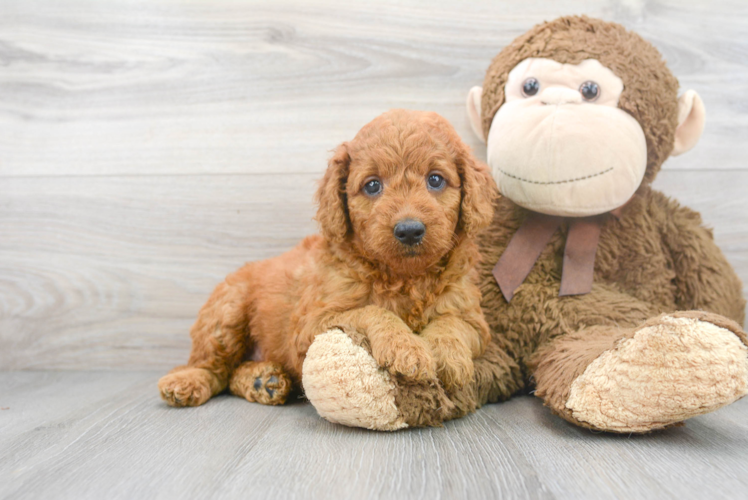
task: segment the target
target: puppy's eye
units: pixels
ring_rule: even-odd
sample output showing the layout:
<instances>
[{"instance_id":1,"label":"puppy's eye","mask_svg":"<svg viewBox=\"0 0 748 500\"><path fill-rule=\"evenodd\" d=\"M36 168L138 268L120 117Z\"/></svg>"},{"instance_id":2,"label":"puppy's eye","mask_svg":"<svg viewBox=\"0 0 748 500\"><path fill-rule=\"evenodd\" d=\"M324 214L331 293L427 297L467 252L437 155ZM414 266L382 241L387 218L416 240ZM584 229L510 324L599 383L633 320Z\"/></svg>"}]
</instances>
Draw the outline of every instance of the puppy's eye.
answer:
<instances>
[{"instance_id":1,"label":"puppy's eye","mask_svg":"<svg viewBox=\"0 0 748 500\"><path fill-rule=\"evenodd\" d=\"M429 190L439 191L445 188L446 182L442 176L438 174L430 174L427 179L427 185Z\"/></svg>"},{"instance_id":2,"label":"puppy's eye","mask_svg":"<svg viewBox=\"0 0 748 500\"><path fill-rule=\"evenodd\" d=\"M370 196L376 196L382 192L382 184L380 180L376 178L372 178L364 184L363 189L364 193Z\"/></svg>"},{"instance_id":3,"label":"puppy's eye","mask_svg":"<svg viewBox=\"0 0 748 500\"><path fill-rule=\"evenodd\" d=\"M582 96L585 100L590 102L595 100L599 97L600 93L599 87L597 83L593 81L587 81L581 85L579 90Z\"/></svg>"},{"instance_id":4,"label":"puppy's eye","mask_svg":"<svg viewBox=\"0 0 748 500\"><path fill-rule=\"evenodd\" d=\"M536 95L538 91L540 86L539 82L536 78L530 77L525 80L522 85L522 92L524 96L529 97Z\"/></svg>"}]
</instances>

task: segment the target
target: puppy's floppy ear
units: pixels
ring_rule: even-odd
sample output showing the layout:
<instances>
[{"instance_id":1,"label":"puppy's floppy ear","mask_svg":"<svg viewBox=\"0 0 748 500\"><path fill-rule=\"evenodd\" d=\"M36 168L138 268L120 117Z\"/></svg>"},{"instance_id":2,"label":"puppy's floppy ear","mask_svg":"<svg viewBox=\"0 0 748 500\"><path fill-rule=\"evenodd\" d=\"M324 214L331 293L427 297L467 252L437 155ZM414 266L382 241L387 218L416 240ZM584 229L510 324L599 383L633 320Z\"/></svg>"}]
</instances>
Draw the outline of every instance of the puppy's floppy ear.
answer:
<instances>
[{"instance_id":1,"label":"puppy's floppy ear","mask_svg":"<svg viewBox=\"0 0 748 500\"><path fill-rule=\"evenodd\" d=\"M329 161L327 170L319 185L316 195L316 199L319 205L316 218L320 225L322 234L328 241L341 243L345 240L351 228L347 206L346 186L350 163L347 143L342 143L336 150L333 156Z\"/></svg>"},{"instance_id":2,"label":"puppy's floppy ear","mask_svg":"<svg viewBox=\"0 0 748 500\"><path fill-rule=\"evenodd\" d=\"M473 157L467 147L463 145L457 160L462 182L462 195L460 221L461 228L469 236L474 236L477 232L486 227L491 223L493 216L493 202L499 195L495 182L487 166Z\"/></svg>"}]
</instances>

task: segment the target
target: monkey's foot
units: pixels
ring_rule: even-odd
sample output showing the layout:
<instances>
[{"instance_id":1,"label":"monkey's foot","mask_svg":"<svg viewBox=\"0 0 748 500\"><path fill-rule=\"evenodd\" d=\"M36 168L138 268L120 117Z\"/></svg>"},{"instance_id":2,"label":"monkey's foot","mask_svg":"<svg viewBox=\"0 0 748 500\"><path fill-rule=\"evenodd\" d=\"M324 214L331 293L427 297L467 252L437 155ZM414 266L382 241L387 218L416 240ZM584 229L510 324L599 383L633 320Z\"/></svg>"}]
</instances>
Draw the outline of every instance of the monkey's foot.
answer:
<instances>
[{"instance_id":1,"label":"monkey's foot","mask_svg":"<svg viewBox=\"0 0 748 500\"><path fill-rule=\"evenodd\" d=\"M216 376L208 370L200 368L188 367L178 367L160 379L158 385L161 396L170 406L180 407L189 406L198 406L203 404L214 394L222 390Z\"/></svg>"},{"instance_id":2,"label":"monkey's foot","mask_svg":"<svg viewBox=\"0 0 748 500\"><path fill-rule=\"evenodd\" d=\"M575 419L600 430L625 433L632 432L645 432L670 426L691 417L710 412L736 401L748 393L748 338L736 323L717 315L700 312L683 312L657 317L647 322L626 338L619 340L615 347L596 358L572 384L566 406Z\"/></svg>"},{"instance_id":3,"label":"monkey's foot","mask_svg":"<svg viewBox=\"0 0 748 500\"><path fill-rule=\"evenodd\" d=\"M308 350L303 366L302 384L306 396L321 416L332 422L354 427L361 427L374 430L395 430L408 427L398 410L395 400L395 386L389 373L379 367L368 349L361 345L363 337L356 339L360 342L355 344L351 337L339 329L334 329L317 336Z\"/></svg>"},{"instance_id":4,"label":"monkey's foot","mask_svg":"<svg viewBox=\"0 0 748 500\"><path fill-rule=\"evenodd\" d=\"M256 402L267 405L279 405L284 404L292 388L292 383L289 377L279 363L265 361L261 362L248 361L239 366L232 375L229 384L230 391L235 395L246 398L249 402Z\"/></svg>"},{"instance_id":5,"label":"monkey's foot","mask_svg":"<svg viewBox=\"0 0 748 500\"><path fill-rule=\"evenodd\" d=\"M374 430L391 431L409 427L438 426L454 414L455 406L435 380L422 383L399 375L392 376L386 369L380 367L372 355L368 339L362 334L348 334L339 329L333 329L316 337L309 349L304 362L302 382L306 396L321 416L334 423Z\"/></svg>"}]
</instances>

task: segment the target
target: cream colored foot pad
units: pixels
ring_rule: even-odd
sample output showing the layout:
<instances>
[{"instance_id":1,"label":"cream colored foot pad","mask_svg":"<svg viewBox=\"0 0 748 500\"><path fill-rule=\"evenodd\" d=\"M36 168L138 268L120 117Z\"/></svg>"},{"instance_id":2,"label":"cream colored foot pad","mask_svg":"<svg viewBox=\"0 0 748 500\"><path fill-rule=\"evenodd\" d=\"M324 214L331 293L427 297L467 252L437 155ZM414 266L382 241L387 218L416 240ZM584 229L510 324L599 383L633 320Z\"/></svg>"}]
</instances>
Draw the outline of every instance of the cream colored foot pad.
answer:
<instances>
[{"instance_id":1,"label":"cream colored foot pad","mask_svg":"<svg viewBox=\"0 0 748 500\"><path fill-rule=\"evenodd\" d=\"M572 411L574 418L604 430L620 432L643 432L664 427L691 417L713 411L742 397L748 392L748 350L734 333L710 323L689 318L664 317L661 323L640 329L632 338L623 340L613 349L604 353L590 364L582 375L573 382L566 407Z\"/></svg>"},{"instance_id":2,"label":"cream colored foot pad","mask_svg":"<svg viewBox=\"0 0 748 500\"><path fill-rule=\"evenodd\" d=\"M354 427L360 427L376 430L395 430L404 428L408 425L403 422L395 403L395 387L391 380L389 373L379 368L372 356L362 347L354 344L350 337L340 330L334 329L317 336L310 347L303 365L303 385L306 396L322 417L332 422Z\"/></svg>"}]
</instances>

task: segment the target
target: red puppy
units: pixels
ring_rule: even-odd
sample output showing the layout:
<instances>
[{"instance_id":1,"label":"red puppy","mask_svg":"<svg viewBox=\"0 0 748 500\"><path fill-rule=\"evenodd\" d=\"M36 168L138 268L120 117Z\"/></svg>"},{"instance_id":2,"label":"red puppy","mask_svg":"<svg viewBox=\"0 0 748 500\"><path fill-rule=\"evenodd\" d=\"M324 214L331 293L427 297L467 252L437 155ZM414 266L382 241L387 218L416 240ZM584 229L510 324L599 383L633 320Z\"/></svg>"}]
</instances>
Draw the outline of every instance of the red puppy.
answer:
<instances>
[{"instance_id":1,"label":"red puppy","mask_svg":"<svg viewBox=\"0 0 748 500\"><path fill-rule=\"evenodd\" d=\"M279 257L245 265L219 285L201 311L191 331L192 351L187 365L176 368L158 382L161 395L172 406L198 406L230 385L232 393L265 404L283 404L293 384L299 384L304 357L315 335L335 327L368 335L374 359L394 376L423 381L439 377L448 389L461 386L473 377L472 358L479 355L489 341L488 328L480 308L480 293L474 282L474 266L479 255L472 236L491 221L495 184L486 167L475 160L447 120L434 113L393 110L368 123L353 140L338 147L318 188L318 220L323 234L305 238L297 247Z\"/></svg>"}]
</instances>

